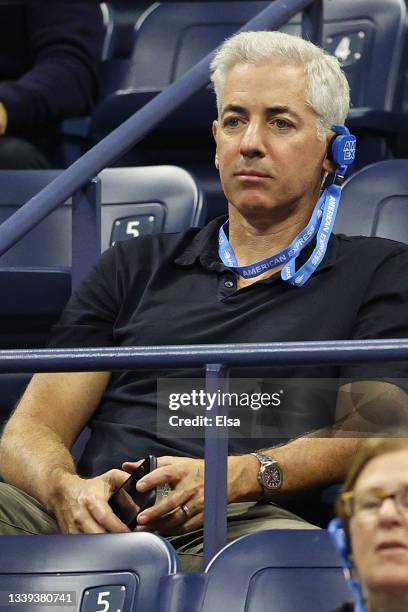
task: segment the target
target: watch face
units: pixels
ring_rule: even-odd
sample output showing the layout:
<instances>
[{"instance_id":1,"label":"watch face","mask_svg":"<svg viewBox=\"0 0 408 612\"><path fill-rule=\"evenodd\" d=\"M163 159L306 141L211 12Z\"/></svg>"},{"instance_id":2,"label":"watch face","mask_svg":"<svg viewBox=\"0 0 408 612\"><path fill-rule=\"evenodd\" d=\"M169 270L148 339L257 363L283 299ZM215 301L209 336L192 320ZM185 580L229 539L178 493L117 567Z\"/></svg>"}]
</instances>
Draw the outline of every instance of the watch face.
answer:
<instances>
[{"instance_id":1,"label":"watch face","mask_svg":"<svg viewBox=\"0 0 408 612\"><path fill-rule=\"evenodd\" d=\"M268 465L263 467L261 471L261 475L263 484L267 489L276 489L281 487L282 483L282 477L281 472L278 466L274 465Z\"/></svg>"}]
</instances>

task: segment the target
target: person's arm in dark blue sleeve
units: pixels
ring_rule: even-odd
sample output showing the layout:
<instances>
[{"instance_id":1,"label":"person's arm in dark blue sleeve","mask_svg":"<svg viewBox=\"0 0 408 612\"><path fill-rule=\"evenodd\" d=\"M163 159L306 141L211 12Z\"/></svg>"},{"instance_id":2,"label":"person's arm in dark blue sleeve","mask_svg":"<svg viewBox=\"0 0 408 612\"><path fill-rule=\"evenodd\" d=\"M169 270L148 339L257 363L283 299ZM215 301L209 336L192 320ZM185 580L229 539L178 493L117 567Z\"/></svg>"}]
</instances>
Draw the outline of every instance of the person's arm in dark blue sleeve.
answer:
<instances>
[{"instance_id":1,"label":"person's arm in dark blue sleeve","mask_svg":"<svg viewBox=\"0 0 408 612\"><path fill-rule=\"evenodd\" d=\"M98 93L98 69L104 37L104 28L99 4L87 2L60 2L45 0L41 2L29 2L27 8L27 27L33 67L20 78L14 81L4 81L0 83L0 100L7 112L7 133L24 134L31 130L68 117L83 115L89 113Z\"/></svg>"}]
</instances>

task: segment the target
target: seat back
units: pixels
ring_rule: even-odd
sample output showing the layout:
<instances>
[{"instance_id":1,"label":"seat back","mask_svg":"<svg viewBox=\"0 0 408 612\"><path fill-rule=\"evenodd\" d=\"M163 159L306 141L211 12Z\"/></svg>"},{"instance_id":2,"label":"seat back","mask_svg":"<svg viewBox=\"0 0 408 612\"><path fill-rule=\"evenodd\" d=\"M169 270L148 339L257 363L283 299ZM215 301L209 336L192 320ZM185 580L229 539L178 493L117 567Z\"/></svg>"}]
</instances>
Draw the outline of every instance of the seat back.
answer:
<instances>
[{"instance_id":1,"label":"seat back","mask_svg":"<svg viewBox=\"0 0 408 612\"><path fill-rule=\"evenodd\" d=\"M387 0L386 4L373 0L344 0L340 3L323 0L323 47L340 60L349 80L353 106L369 106L388 109L394 108L401 79L401 69L406 41L406 9L405 0ZM269 2L262 1L248 2L236 0L229 1L187 3L183 2L157 3L148 9L140 18L135 27L135 39L130 69L126 85L133 88L163 88L178 78L235 31L267 6ZM297 15L279 29L288 33L297 35L301 34L301 16Z\"/></svg>"},{"instance_id":2,"label":"seat back","mask_svg":"<svg viewBox=\"0 0 408 612\"><path fill-rule=\"evenodd\" d=\"M185 170L172 166L161 167L109 168L102 171L100 175L102 186L102 250L106 250L115 240L128 238L146 233L177 232L192 226L199 226L203 224L206 215L204 195L197 181ZM70 201L58 208L8 251L0 257L0 269L17 266L31 267L36 266L69 267L71 263L71 216ZM53 171L0 171L0 224L61 173L58 169Z\"/></svg>"},{"instance_id":3,"label":"seat back","mask_svg":"<svg viewBox=\"0 0 408 612\"><path fill-rule=\"evenodd\" d=\"M99 610L120 610L124 612L156 612L156 595L161 577L174 573L179 567L176 552L166 540L150 533L128 533L97 535L55 535L23 537L19 536L1 536L2 553L0 559L0 605L11 609L13 601L7 593L43 593L43 599L29 601L25 604L20 601L18 607L21 612L29 612L37 602L38 609L45 609L52 604L55 609L72 609L83 612ZM59 593L61 598L49 599ZM75 607L67 606L71 601Z\"/></svg>"},{"instance_id":4,"label":"seat back","mask_svg":"<svg viewBox=\"0 0 408 612\"><path fill-rule=\"evenodd\" d=\"M115 27L114 16L114 12L112 7L109 3L101 2L100 4L100 8L102 15L105 33L102 50L101 57L101 61L103 62L108 60L112 57L114 45L114 31Z\"/></svg>"},{"instance_id":5,"label":"seat back","mask_svg":"<svg viewBox=\"0 0 408 612\"><path fill-rule=\"evenodd\" d=\"M327 532L319 530L276 530L260 531L242 537L223 548L210 563L204 573L188 574L178 573L162 578L160 585L160 602L157 612L211 612L225 609L237 612L291 612L299 610L303 612L331 612L353 598L344 578L339 556Z\"/></svg>"},{"instance_id":6,"label":"seat back","mask_svg":"<svg viewBox=\"0 0 408 612\"><path fill-rule=\"evenodd\" d=\"M354 235L375 236L395 240L408 244L408 160L402 159L400 160L387 160L378 162L361 169L349 178L344 185L339 211L336 220L334 232Z\"/></svg>"},{"instance_id":7,"label":"seat back","mask_svg":"<svg viewBox=\"0 0 408 612\"><path fill-rule=\"evenodd\" d=\"M134 42L134 27L138 19L141 15L151 4L150 0L138 0L137 4L133 0L128 3L115 0L115 3L102 3L101 8L104 20L106 33L100 73L101 89L101 99L110 93L123 87L126 81L130 64L130 57L132 53Z\"/></svg>"},{"instance_id":8,"label":"seat back","mask_svg":"<svg viewBox=\"0 0 408 612\"><path fill-rule=\"evenodd\" d=\"M405 60L406 38L406 9L405 0L392 0L386 3L380 3L375 0L345 0L340 4L325 0L324 1L323 47L338 58L350 83L352 107L370 107L389 110L398 107L401 90L401 66Z\"/></svg>"},{"instance_id":9,"label":"seat back","mask_svg":"<svg viewBox=\"0 0 408 612\"><path fill-rule=\"evenodd\" d=\"M126 87L163 88L181 76L228 37L267 6L269 2L264 0L251 2L234 1L200 2L187 3L183 2L157 3L148 9L139 19L135 26L134 35L134 44Z\"/></svg>"},{"instance_id":10,"label":"seat back","mask_svg":"<svg viewBox=\"0 0 408 612\"><path fill-rule=\"evenodd\" d=\"M244 536L223 548L207 567L208 581L203 603L199 612L211 612L215 610L230 609L236 612L292 612L297 609L306 612L330 612L343 603L351 600L352 596L345 582L339 558L327 532L319 530L267 530Z\"/></svg>"}]
</instances>

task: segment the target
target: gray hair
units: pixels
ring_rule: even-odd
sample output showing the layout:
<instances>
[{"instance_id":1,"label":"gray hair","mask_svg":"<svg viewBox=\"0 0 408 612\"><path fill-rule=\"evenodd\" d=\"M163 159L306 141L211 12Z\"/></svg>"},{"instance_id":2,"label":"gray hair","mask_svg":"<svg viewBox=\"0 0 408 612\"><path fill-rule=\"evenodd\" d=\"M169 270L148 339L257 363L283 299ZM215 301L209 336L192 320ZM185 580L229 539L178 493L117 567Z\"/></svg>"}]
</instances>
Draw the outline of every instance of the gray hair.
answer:
<instances>
[{"instance_id":1,"label":"gray hair","mask_svg":"<svg viewBox=\"0 0 408 612\"><path fill-rule=\"evenodd\" d=\"M299 37L276 31L257 31L255 32L243 32L233 36L225 41L217 52L211 64L211 80L214 86L216 96L218 112L220 114L222 96L226 78L228 72L236 63L251 63L256 64L266 61L271 61L280 64L288 64L304 66L307 82L306 103L317 113L317 129L318 137L324 140L333 123L344 124L350 105L349 85L337 59L317 46Z\"/></svg>"}]
</instances>

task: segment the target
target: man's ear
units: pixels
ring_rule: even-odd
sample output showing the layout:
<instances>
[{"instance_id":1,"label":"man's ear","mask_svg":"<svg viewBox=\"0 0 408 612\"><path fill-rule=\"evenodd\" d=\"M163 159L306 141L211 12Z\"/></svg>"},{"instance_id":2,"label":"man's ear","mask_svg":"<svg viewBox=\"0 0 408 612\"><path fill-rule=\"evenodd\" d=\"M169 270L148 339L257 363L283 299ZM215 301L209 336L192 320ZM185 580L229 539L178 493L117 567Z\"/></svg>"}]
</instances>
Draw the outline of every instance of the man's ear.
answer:
<instances>
[{"instance_id":1,"label":"man's ear","mask_svg":"<svg viewBox=\"0 0 408 612\"><path fill-rule=\"evenodd\" d=\"M218 125L218 121L216 120L214 120L212 124L212 133L217 146L217 140ZM215 159L214 161L216 169L218 170L219 168L217 153L217 147L216 148Z\"/></svg>"},{"instance_id":2,"label":"man's ear","mask_svg":"<svg viewBox=\"0 0 408 612\"><path fill-rule=\"evenodd\" d=\"M336 165L332 160L328 159L327 154L323 162L323 168L326 173L331 173L335 172L336 168Z\"/></svg>"},{"instance_id":3,"label":"man's ear","mask_svg":"<svg viewBox=\"0 0 408 612\"><path fill-rule=\"evenodd\" d=\"M216 120L214 120L212 124L212 133L215 141L217 142L218 125L218 121Z\"/></svg>"}]
</instances>

